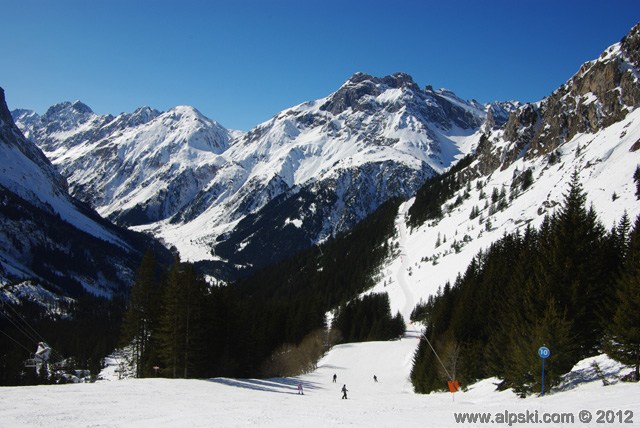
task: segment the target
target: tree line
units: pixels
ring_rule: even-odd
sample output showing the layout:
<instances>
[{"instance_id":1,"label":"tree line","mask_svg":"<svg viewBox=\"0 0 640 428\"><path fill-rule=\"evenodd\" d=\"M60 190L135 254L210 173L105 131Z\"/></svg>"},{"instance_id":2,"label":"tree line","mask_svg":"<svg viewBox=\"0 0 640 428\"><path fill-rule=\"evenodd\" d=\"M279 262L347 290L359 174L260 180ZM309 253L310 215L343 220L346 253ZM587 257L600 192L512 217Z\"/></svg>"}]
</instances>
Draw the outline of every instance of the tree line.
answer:
<instances>
[{"instance_id":1,"label":"tree line","mask_svg":"<svg viewBox=\"0 0 640 428\"><path fill-rule=\"evenodd\" d=\"M339 307L335 316L332 327L339 330L345 342L375 341L397 339L404 334L406 327L403 317L399 312L393 317L391 313L388 293L375 293L353 299L346 304Z\"/></svg>"},{"instance_id":2,"label":"tree line","mask_svg":"<svg viewBox=\"0 0 640 428\"><path fill-rule=\"evenodd\" d=\"M487 249L477 254L464 273L458 277L453 285L447 283L438 294L416 308L412 317L425 323L426 335L446 367L455 367L458 380L465 385L479 379L495 376L503 380L499 388L512 388L522 396L541 389L540 361L536 351L543 344L551 349L551 356L546 363L546 389L557 385L561 376L580 360L606 350L613 357L634 365L637 380L640 352L640 318L638 314L640 283L640 217L632 228L626 213L612 230L605 230L593 209L586 206L586 196L575 172L560 209L546 217L539 228L528 227L525 231L506 234ZM425 393L444 388L447 379L428 342L422 339L415 355L411 378L415 391Z\"/></svg>"},{"instance_id":3,"label":"tree line","mask_svg":"<svg viewBox=\"0 0 640 428\"><path fill-rule=\"evenodd\" d=\"M152 253L146 254L138 271L123 320L121 345L130 345L137 377L145 377L158 375L170 377L254 377L295 374L313 368L313 364L332 342L346 339L335 331L329 336L317 332L326 332L325 313L340 305L351 308L346 302L374 285L375 273L390 252L389 238L395 232L394 222L399 201L389 201L350 232L338 236L321 245L306 250L294 257L262 270L248 278L227 286L210 285L198 274L193 265L176 259L168 271L156 262ZM387 324L393 323L386 298L386 305L376 303L374 310L367 309L368 321L378 333L366 337L390 336ZM362 322L359 317L343 318L338 328L351 332L352 324Z\"/></svg>"},{"instance_id":4,"label":"tree line","mask_svg":"<svg viewBox=\"0 0 640 428\"><path fill-rule=\"evenodd\" d=\"M445 202L464 186L467 180L462 171L472 163L475 158L471 155L467 155L459 161L447 171L440 175L436 175L425 182L425 184L417 191L415 200L408 212L409 216L408 224L412 227L417 227L428 220L438 220L442 218L444 214L443 209L445 206Z\"/></svg>"},{"instance_id":5,"label":"tree line","mask_svg":"<svg viewBox=\"0 0 640 428\"><path fill-rule=\"evenodd\" d=\"M35 304L5 302L23 315L60 355L67 359L67 369L89 369L95 377L102 367L103 358L118 346L126 346L131 354L136 376L197 377L227 376L240 377L285 376L313 369L315 362L331 343L345 340L336 327L327 335L325 314L373 286L377 271L391 250L389 240L395 231L394 222L399 202L394 200L386 203L352 230L306 250L293 257L262 270L247 278L227 286L208 284L193 264L183 262L176 258L167 265L165 254L158 255L150 250L143 257L128 296L109 300L82 294L59 309L59 317ZM0 385L46 383L54 380L23 365L35 350L37 342L19 346L13 340L19 333L1 316ZM343 324L345 330L350 331L348 324Z\"/></svg>"},{"instance_id":6,"label":"tree line","mask_svg":"<svg viewBox=\"0 0 640 428\"><path fill-rule=\"evenodd\" d=\"M85 294L71 301L61 301L56 306L43 310L42 306L25 300L18 306L6 300L0 304L0 379L0 385L29 385L47 383L61 379L50 372L38 372L33 368L25 366L25 360L33 356L39 341L46 342L55 352L50 361L59 364L62 372L73 373L75 369L89 371L94 378L102 368L102 359L118 345L124 300L119 298L105 299Z\"/></svg>"}]
</instances>

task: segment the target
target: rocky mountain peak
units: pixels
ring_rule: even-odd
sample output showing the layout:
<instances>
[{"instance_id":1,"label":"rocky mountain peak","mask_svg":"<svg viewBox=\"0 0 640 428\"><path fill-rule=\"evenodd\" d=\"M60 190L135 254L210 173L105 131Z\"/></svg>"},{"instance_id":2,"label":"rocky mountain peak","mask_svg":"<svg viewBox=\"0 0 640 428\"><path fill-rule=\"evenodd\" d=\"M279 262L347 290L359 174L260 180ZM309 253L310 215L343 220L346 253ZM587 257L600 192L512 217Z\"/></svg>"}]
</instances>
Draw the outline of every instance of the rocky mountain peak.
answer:
<instances>
[{"instance_id":1,"label":"rocky mountain peak","mask_svg":"<svg viewBox=\"0 0 640 428\"><path fill-rule=\"evenodd\" d=\"M56 104L52 106L48 109L44 115L46 117L58 116L65 113L80 115L92 114L93 113L92 109L85 104L78 100L72 102L68 101Z\"/></svg>"},{"instance_id":2,"label":"rocky mountain peak","mask_svg":"<svg viewBox=\"0 0 640 428\"><path fill-rule=\"evenodd\" d=\"M0 86L0 121L1 121L0 125L9 124L13 124L13 119L6 103L4 89Z\"/></svg>"},{"instance_id":3,"label":"rocky mountain peak","mask_svg":"<svg viewBox=\"0 0 640 428\"><path fill-rule=\"evenodd\" d=\"M90 107L80 101L71 102L67 101L52 106L46 111L44 115L40 116L40 121L48 127L50 127L49 132L68 131L83 123L85 123L95 116L95 114Z\"/></svg>"},{"instance_id":4,"label":"rocky mountain peak","mask_svg":"<svg viewBox=\"0 0 640 428\"><path fill-rule=\"evenodd\" d=\"M584 63L575 75L548 97L537 103L527 104L512 112L504 128L503 138L507 144L502 154L496 152L493 156L502 158L502 168L508 167L512 162L521 157L530 158L549 154L579 133L594 133L624 119L628 113L640 106L640 70L638 66L640 57L640 25L636 25L622 41L609 47L597 59Z\"/></svg>"},{"instance_id":5,"label":"rocky mountain peak","mask_svg":"<svg viewBox=\"0 0 640 428\"><path fill-rule=\"evenodd\" d=\"M402 72L398 72L382 77L377 77L361 72L357 72L352 77L347 80L343 86L357 85L358 84L369 81L375 84L382 84L390 88L396 88L408 87L412 89L419 90L419 89L413 79L409 74Z\"/></svg>"},{"instance_id":6,"label":"rocky mountain peak","mask_svg":"<svg viewBox=\"0 0 640 428\"><path fill-rule=\"evenodd\" d=\"M147 106L145 106L136 109L131 115L125 114L122 116L126 116L126 126L133 127L141 125L149 122L154 119L161 114L158 110L153 109Z\"/></svg>"},{"instance_id":7,"label":"rocky mountain peak","mask_svg":"<svg viewBox=\"0 0 640 428\"><path fill-rule=\"evenodd\" d=\"M320 110L327 111L337 115L351 108L355 111L369 111L375 107L372 103L372 98L377 97L387 90L392 89L401 89L410 91L419 92L420 89L411 76L405 73L396 73L380 78L363 73L357 72L341 86L339 90L332 95L327 102L320 107Z\"/></svg>"},{"instance_id":8,"label":"rocky mountain peak","mask_svg":"<svg viewBox=\"0 0 640 428\"><path fill-rule=\"evenodd\" d=\"M632 63L637 67L640 67L640 22L633 27L630 31L621 41L621 50L629 60Z\"/></svg>"}]
</instances>

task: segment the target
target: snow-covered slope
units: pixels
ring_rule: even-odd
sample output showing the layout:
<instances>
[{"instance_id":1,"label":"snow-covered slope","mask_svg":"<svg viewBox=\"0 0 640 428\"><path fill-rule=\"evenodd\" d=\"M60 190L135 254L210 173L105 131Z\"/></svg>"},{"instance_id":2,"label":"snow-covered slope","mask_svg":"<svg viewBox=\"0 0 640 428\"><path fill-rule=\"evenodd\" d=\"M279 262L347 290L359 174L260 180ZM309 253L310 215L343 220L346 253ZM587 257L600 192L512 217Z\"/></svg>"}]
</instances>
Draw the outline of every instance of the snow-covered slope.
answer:
<instances>
[{"instance_id":1,"label":"snow-covered slope","mask_svg":"<svg viewBox=\"0 0 640 428\"><path fill-rule=\"evenodd\" d=\"M141 248L150 243L147 239L111 225L93 211L70 196L67 191L66 182L39 149L24 137L14 123L5 102L4 92L0 87L0 158L3 162L0 171L0 284L4 287L9 283L15 284L2 290L2 296L17 296L25 294L25 287L35 294L47 294L41 286L50 287L64 295L79 295L83 290L100 295L110 295L114 291L120 290L131 281L136 264L141 258ZM20 285L16 283L26 279L33 281Z\"/></svg>"},{"instance_id":2,"label":"snow-covered slope","mask_svg":"<svg viewBox=\"0 0 640 428\"><path fill-rule=\"evenodd\" d=\"M476 160L460 174L471 178L470 183L444 204L444 218L439 221L429 221L410 231L406 224L406 214L414 200L403 203L397 221L400 255L383 267L380 282L372 292L389 291L393 311L400 310L407 319L414 304L434 293L448 281L453 282L458 274L463 272L475 255L505 234L524 229L529 225L536 226L562 202L574 170L578 172L581 183L604 226L610 229L626 212L632 221L640 214L633 175L640 164L640 61L640 24L621 41L609 48L596 60L587 63L560 89L541 102L527 105L512 113L504 128L491 131L478 149ZM497 209L490 199L493 191L506 192L508 203L504 210ZM532 185L523 191L520 184L525 173L531 173ZM477 216L471 216L472 210L477 210Z\"/></svg>"},{"instance_id":3,"label":"snow-covered slope","mask_svg":"<svg viewBox=\"0 0 640 428\"><path fill-rule=\"evenodd\" d=\"M560 419L550 420L549 426L603 426L597 423L597 410L620 412L623 423L633 411L630 421L637 423L640 407L637 400L638 385L617 383L606 387L594 376L588 359L577 365L568 377L574 389L521 400L510 391L495 392L496 379L488 379L470 386L466 392L421 395L413 393L408 378L412 355L417 343L416 339L404 339L399 341L352 344L334 347L312 373L295 378L263 379L240 379L218 378L206 380L135 379L79 384L25 387L7 387L0 389L0 419L5 427L66 427L105 426L165 427L186 426L200 427L219 426L327 427L347 425L373 427L389 426L424 427L485 426L480 423L463 423L455 421L466 412L472 417L477 413L487 414L494 424L508 412L514 417L528 412L539 417L571 418L560 424ZM599 356L597 361L613 383L620 372L620 367ZM349 398L342 401L340 389L346 384ZM523 426L506 419L499 426ZM304 395L297 395L297 384L302 382ZM591 423L584 423L586 415L585 410L592 415ZM606 426L631 426L617 421ZM334 373L338 376L336 384L331 380ZM378 378L378 384L373 381L374 373ZM592 380L582 384L578 380Z\"/></svg>"},{"instance_id":4,"label":"snow-covered slope","mask_svg":"<svg viewBox=\"0 0 640 428\"><path fill-rule=\"evenodd\" d=\"M528 225L536 226L562 202L573 172L577 170L588 197L605 226L610 229L626 211L632 220L640 214L640 203L636 200L633 175L640 162L640 152L629 150L640 138L640 108L629 114L624 120L594 134L579 134L560 148L560 162L551 165L540 159L521 159L503 170L497 170L489 176L481 176L471 182L471 197L448 213L438 222L430 221L411 231L406 225L406 212L413 200L403 203L397 221L400 256L383 268L384 276L373 291L390 293L392 311L400 310L407 319L416 302L433 294L448 281L453 282L458 273L462 273L479 250L487 248L506 233L524 229ZM491 205L490 196L493 189L510 191L513 178L527 169L532 169L534 180L533 185L513 199L505 210L490 215ZM480 208L480 215L474 219L469 219L473 207ZM481 200L479 186L487 196ZM451 205L458 195L446 202Z\"/></svg>"}]
</instances>

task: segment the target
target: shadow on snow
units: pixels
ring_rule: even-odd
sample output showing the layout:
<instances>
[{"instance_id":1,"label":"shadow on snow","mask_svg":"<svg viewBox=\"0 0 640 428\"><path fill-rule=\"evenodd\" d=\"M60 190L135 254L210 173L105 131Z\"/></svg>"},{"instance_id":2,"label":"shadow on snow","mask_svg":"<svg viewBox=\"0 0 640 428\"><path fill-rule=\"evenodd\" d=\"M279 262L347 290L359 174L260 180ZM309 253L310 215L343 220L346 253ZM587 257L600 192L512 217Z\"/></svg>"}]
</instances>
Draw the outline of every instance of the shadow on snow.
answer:
<instances>
[{"instance_id":1,"label":"shadow on snow","mask_svg":"<svg viewBox=\"0 0 640 428\"><path fill-rule=\"evenodd\" d=\"M304 390L313 390L319 388L315 382L303 381L293 378L274 378L262 380L256 379L243 379L221 378L213 378L209 381L224 385L260 391L284 394L289 394L298 395L298 384L302 383Z\"/></svg>"}]
</instances>

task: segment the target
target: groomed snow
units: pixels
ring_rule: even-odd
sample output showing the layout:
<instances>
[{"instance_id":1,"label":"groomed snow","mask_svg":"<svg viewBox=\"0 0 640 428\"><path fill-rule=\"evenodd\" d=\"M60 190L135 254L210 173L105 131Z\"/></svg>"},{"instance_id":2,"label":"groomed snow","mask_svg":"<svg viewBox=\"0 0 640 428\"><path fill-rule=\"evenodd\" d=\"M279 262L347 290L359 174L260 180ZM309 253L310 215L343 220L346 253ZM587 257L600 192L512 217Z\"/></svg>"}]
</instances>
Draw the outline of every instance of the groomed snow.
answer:
<instances>
[{"instance_id":1,"label":"groomed snow","mask_svg":"<svg viewBox=\"0 0 640 428\"><path fill-rule=\"evenodd\" d=\"M483 426L479 424L456 424L454 413L459 412L536 412L560 412L573 414L577 423L566 426L603 426L599 424L579 424L578 411L587 410L595 414L596 410L633 411L633 420L637 423L640 417L640 385L619 383L605 387L598 381L576 385L574 389L541 397L518 399L511 391L495 392L496 379L489 379L470 386L466 392L421 395L413 393L408 379L413 353L418 342L416 338L406 338L398 341L337 345L320 362L317 371L300 377L264 380L220 378L205 380L133 379L69 385L0 388L0 427L201 427L224 426L321 427L346 425L369 427L428 427ZM344 383L348 388L348 400L342 400L340 389ZM297 382L303 382L304 396L297 394ZM576 368L584 371L587 361ZM331 383L334 372L337 376L337 383ZM378 384L373 381L374 373L378 378Z\"/></svg>"}]
</instances>

